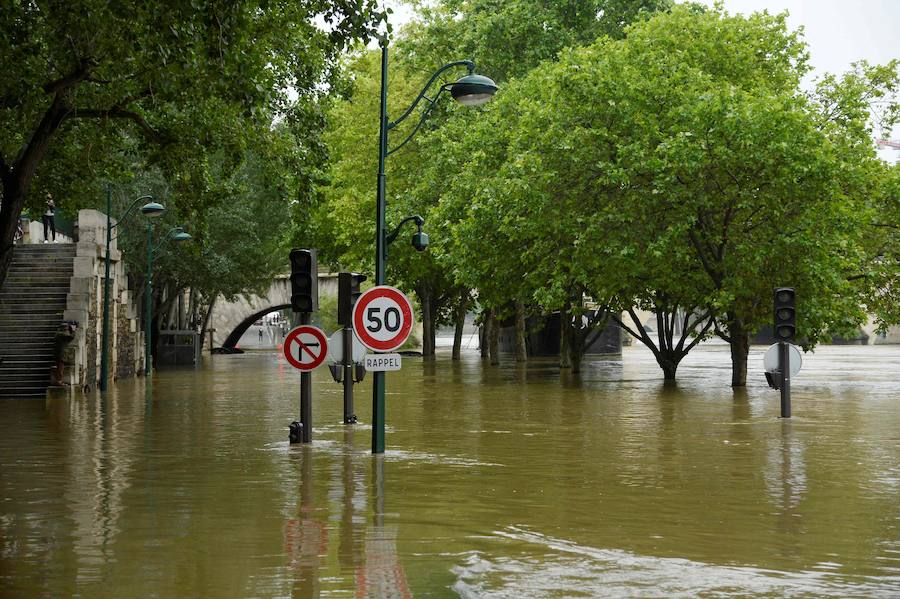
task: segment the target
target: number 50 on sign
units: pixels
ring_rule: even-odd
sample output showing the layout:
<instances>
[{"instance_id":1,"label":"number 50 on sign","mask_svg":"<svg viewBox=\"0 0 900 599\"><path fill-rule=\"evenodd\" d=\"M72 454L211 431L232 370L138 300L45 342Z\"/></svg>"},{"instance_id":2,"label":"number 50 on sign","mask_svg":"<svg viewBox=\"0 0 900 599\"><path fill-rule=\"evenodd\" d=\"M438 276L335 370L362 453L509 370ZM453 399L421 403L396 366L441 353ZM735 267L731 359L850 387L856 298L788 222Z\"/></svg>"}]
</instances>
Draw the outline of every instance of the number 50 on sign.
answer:
<instances>
[{"instance_id":1,"label":"number 50 on sign","mask_svg":"<svg viewBox=\"0 0 900 599\"><path fill-rule=\"evenodd\" d=\"M406 341L410 334L414 323L412 305L406 296L396 288L388 286L378 286L368 290L361 295L354 306L353 317L353 328L359 340L367 347L375 351L388 352L398 348Z\"/></svg>"}]
</instances>

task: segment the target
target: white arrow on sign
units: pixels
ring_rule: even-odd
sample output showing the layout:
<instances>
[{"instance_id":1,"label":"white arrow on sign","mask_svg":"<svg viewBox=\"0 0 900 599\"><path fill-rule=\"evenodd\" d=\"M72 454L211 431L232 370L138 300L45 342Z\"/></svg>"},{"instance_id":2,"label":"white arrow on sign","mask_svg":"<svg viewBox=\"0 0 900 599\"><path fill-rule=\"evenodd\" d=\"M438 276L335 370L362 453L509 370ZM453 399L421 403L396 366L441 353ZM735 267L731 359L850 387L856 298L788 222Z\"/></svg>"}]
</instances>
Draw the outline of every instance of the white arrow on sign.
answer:
<instances>
[{"instance_id":1,"label":"white arrow on sign","mask_svg":"<svg viewBox=\"0 0 900 599\"><path fill-rule=\"evenodd\" d=\"M338 329L329 337L328 344L328 358L331 363L343 363L343 329ZM353 362L357 363L361 362L366 354L366 348L359 339L355 335L351 335L353 340L352 347L352 356Z\"/></svg>"}]
</instances>

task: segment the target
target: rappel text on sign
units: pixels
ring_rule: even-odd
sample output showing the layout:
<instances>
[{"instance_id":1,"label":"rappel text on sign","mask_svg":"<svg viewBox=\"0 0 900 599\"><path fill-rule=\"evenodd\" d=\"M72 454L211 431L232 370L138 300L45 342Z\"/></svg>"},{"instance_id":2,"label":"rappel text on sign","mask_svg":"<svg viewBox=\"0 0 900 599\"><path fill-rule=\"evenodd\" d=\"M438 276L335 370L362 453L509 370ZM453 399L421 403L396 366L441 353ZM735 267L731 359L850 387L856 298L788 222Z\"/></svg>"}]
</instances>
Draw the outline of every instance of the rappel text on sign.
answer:
<instances>
[{"instance_id":1,"label":"rappel text on sign","mask_svg":"<svg viewBox=\"0 0 900 599\"><path fill-rule=\"evenodd\" d=\"M366 355L364 359L364 367L366 371L397 371L401 369L401 355L397 353L390 353L386 354L374 354Z\"/></svg>"}]
</instances>

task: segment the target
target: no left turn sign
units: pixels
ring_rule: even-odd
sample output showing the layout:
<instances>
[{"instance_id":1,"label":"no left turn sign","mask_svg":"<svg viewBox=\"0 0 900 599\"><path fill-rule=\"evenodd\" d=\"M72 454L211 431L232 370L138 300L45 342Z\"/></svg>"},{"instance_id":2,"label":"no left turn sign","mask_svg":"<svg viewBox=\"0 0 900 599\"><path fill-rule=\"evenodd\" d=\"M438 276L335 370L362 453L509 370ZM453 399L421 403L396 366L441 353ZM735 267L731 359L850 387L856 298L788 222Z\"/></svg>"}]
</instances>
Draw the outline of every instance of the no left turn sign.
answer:
<instances>
[{"instance_id":1,"label":"no left turn sign","mask_svg":"<svg viewBox=\"0 0 900 599\"><path fill-rule=\"evenodd\" d=\"M357 337L367 348L380 352L389 352L398 348L405 342L411 333L414 322L412 305L407 297L398 289L388 286L377 286L366 291L358 299L353 310L353 327Z\"/></svg>"},{"instance_id":2,"label":"no left turn sign","mask_svg":"<svg viewBox=\"0 0 900 599\"><path fill-rule=\"evenodd\" d=\"M301 325L291 330L286 336L283 347L284 356L290 364L301 371L313 370L324 362L328 348L327 339L323 331L316 327L307 325Z\"/></svg>"}]
</instances>

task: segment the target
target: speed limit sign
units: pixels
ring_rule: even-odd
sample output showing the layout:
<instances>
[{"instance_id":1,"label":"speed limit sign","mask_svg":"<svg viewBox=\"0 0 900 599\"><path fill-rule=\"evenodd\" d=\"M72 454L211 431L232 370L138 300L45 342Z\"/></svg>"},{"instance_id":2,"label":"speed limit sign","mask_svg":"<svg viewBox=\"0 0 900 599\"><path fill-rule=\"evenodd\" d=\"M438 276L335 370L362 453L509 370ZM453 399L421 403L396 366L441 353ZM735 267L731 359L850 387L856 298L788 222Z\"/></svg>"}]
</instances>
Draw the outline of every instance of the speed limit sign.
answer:
<instances>
[{"instance_id":1,"label":"speed limit sign","mask_svg":"<svg viewBox=\"0 0 900 599\"><path fill-rule=\"evenodd\" d=\"M380 352L388 352L398 348L406 341L410 334L414 323L412 305L406 296L396 288L388 286L377 286L366 291L357 299L353 312L353 327L357 337L367 348Z\"/></svg>"}]
</instances>

